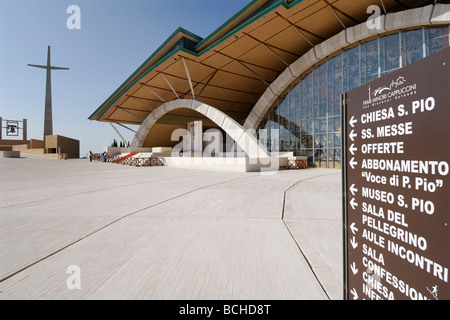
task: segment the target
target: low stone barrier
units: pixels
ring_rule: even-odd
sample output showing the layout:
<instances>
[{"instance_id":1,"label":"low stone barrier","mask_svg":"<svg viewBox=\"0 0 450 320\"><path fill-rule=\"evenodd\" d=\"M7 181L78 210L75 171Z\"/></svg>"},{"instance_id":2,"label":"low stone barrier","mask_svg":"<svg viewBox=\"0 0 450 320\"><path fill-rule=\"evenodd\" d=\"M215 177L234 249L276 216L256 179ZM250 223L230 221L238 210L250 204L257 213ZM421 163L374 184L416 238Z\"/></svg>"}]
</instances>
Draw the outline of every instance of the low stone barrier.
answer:
<instances>
[{"instance_id":1,"label":"low stone barrier","mask_svg":"<svg viewBox=\"0 0 450 320\"><path fill-rule=\"evenodd\" d=\"M20 151L2 151L1 154L2 152L2 157L5 158L20 158Z\"/></svg>"}]
</instances>

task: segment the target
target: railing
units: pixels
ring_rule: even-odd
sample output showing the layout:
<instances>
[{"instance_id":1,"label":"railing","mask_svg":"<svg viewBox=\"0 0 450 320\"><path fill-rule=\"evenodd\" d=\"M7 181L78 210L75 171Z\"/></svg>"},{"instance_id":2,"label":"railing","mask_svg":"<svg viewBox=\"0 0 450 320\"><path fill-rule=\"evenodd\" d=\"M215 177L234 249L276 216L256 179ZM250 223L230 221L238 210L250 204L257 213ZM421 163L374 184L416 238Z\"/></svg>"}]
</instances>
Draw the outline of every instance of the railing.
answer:
<instances>
[{"instance_id":1,"label":"railing","mask_svg":"<svg viewBox=\"0 0 450 320\"><path fill-rule=\"evenodd\" d=\"M157 166L164 166L164 158L141 157L132 157L135 155L128 155L126 156L106 156L106 162L126 165L138 167ZM93 154L92 161L102 161L102 154Z\"/></svg>"},{"instance_id":2,"label":"railing","mask_svg":"<svg viewBox=\"0 0 450 320\"><path fill-rule=\"evenodd\" d=\"M101 154L97 153L95 153L94 155L93 153L92 160L95 161L101 161Z\"/></svg>"},{"instance_id":3,"label":"railing","mask_svg":"<svg viewBox=\"0 0 450 320\"><path fill-rule=\"evenodd\" d=\"M133 157L139 153L130 153L130 154L123 156L122 156L112 162L118 163L122 163L128 159L132 157Z\"/></svg>"},{"instance_id":4,"label":"railing","mask_svg":"<svg viewBox=\"0 0 450 320\"><path fill-rule=\"evenodd\" d=\"M155 158L147 157L149 158L129 158L126 164L130 165L131 166L141 167L148 166L164 166L164 161L163 159Z\"/></svg>"},{"instance_id":5,"label":"railing","mask_svg":"<svg viewBox=\"0 0 450 320\"><path fill-rule=\"evenodd\" d=\"M305 159L298 159L292 158L294 159L288 159L287 165L287 169L292 169L297 170L304 169L308 169L308 161L305 157Z\"/></svg>"}]
</instances>

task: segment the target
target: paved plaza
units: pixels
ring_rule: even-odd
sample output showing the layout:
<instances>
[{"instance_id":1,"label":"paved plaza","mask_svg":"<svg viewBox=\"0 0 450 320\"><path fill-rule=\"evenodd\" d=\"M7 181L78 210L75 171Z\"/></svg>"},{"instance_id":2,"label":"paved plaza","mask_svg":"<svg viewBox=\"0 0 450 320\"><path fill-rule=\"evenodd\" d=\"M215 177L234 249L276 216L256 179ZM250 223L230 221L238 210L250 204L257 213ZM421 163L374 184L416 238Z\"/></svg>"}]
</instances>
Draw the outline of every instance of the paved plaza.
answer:
<instances>
[{"instance_id":1,"label":"paved plaza","mask_svg":"<svg viewBox=\"0 0 450 320\"><path fill-rule=\"evenodd\" d=\"M333 169L286 170L273 174L247 173L178 169L167 167L134 167L83 160L58 160L26 155L19 159L0 159L0 299L128 299L241 300L339 300L343 298L343 269L341 187L341 171ZM74 265L78 271L80 288L69 288L68 283Z\"/></svg>"}]
</instances>

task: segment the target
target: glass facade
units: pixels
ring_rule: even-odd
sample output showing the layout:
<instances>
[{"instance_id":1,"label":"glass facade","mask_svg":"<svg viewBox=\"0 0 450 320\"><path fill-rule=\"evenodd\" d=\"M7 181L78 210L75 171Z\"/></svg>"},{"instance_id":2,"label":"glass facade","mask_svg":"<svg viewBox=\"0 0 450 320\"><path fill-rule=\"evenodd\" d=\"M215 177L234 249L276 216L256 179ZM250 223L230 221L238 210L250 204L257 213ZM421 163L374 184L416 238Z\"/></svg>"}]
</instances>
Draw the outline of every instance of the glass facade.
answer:
<instances>
[{"instance_id":1,"label":"glass facade","mask_svg":"<svg viewBox=\"0 0 450 320\"><path fill-rule=\"evenodd\" d=\"M265 142L268 149L283 152L292 152L296 155L307 156L311 166L327 168L341 168L342 147L340 101L342 93L352 90L373 80L421 59L449 46L449 30L448 26L401 31L392 34L380 36L367 42L362 42L355 46L338 52L336 56L329 57L306 72L296 81L287 90L270 109L261 122L259 129L267 129L269 133L279 132L279 137L269 137ZM277 128L279 131L270 131Z\"/></svg>"}]
</instances>

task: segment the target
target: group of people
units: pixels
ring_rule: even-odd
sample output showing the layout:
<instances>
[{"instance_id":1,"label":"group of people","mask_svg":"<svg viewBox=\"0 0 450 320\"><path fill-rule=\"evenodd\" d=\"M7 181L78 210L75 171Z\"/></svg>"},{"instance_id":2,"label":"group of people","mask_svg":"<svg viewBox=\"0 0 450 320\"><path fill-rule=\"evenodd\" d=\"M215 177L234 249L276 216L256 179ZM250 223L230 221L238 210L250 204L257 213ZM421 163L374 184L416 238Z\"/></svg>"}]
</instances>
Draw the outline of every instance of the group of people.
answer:
<instances>
[{"instance_id":1,"label":"group of people","mask_svg":"<svg viewBox=\"0 0 450 320\"><path fill-rule=\"evenodd\" d=\"M101 160L102 162L106 162L107 160L108 155L106 151L104 151L101 155ZM93 156L94 155L91 150L90 152L89 150L89 156L90 162L92 162Z\"/></svg>"}]
</instances>

